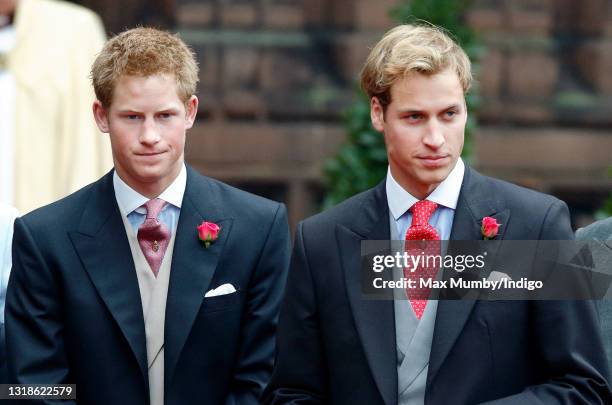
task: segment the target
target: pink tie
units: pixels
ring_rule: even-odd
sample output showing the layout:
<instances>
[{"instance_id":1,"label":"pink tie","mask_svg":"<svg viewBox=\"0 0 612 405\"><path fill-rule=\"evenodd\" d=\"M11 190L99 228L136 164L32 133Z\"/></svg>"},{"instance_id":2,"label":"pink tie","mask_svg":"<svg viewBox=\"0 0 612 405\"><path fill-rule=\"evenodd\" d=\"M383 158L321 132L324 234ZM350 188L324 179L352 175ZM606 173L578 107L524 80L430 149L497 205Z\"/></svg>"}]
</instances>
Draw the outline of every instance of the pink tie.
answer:
<instances>
[{"instance_id":1,"label":"pink tie","mask_svg":"<svg viewBox=\"0 0 612 405\"><path fill-rule=\"evenodd\" d=\"M407 268L404 269L404 276L408 279L415 280L416 288L407 288L407 294L416 317L420 320L424 312L432 288L420 287L420 280L434 279L438 270L433 260L426 261L427 256L436 256L440 254L439 236L435 229L428 223L431 216L437 208L438 204L427 200L423 200L415 203L410 209L413 216L411 225L406 234L405 251L412 256L421 256L420 261L426 265L419 265L414 270Z\"/></svg>"},{"instance_id":2,"label":"pink tie","mask_svg":"<svg viewBox=\"0 0 612 405\"><path fill-rule=\"evenodd\" d=\"M138 230L137 238L142 251L146 259L150 266L153 273L156 278L167 248L170 237L170 233L166 225L158 219L159 214L167 203L159 198L150 200L143 205L147 211L145 220Z\"/></svg>"}]
</instances>

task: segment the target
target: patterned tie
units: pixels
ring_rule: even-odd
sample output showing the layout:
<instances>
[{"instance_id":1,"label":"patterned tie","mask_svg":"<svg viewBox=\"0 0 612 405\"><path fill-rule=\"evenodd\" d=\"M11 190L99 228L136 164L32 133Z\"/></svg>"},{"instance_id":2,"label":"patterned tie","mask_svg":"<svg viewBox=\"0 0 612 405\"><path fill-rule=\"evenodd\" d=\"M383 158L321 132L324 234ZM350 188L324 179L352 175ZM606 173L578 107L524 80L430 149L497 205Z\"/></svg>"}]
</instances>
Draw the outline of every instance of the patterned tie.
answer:
<instances>
[{"instance_id":1,"label":"patterned tie","mask_svg":"<svg viewBox=\"0 0 612 405\"><path fill-rule=\"evenodd\" d=\"M142 251L154 274L156 278L166 251L170 237L170 233L166 225L158 219L159 214L167 203L158 198L147 201L144 205L147 211L145 220L138 230L137 238Z\"/></svg>"},{"instance_id":2,"label":"patterned tie","mask_svg":"<svg viewBox=\"0 0 612 405\"><path fill-rule=\"evenodd\" d=\"M432 288L420 286L420 280L434 279L438 270L435 265L434 260L426 261L427 256L436 256L440 254L440 238L437 232L429 223L429 219L439 205L426 199L415 203L410 209L413 216L411 225L406 234L405 252L412 256L420 256L420 265L415 267L413 272L411 268L404 268L404 277L411 280L415 280L416 288L406 288L407 294L416 317L420 320L424 312Z\"/></svg>"}]
</instances>

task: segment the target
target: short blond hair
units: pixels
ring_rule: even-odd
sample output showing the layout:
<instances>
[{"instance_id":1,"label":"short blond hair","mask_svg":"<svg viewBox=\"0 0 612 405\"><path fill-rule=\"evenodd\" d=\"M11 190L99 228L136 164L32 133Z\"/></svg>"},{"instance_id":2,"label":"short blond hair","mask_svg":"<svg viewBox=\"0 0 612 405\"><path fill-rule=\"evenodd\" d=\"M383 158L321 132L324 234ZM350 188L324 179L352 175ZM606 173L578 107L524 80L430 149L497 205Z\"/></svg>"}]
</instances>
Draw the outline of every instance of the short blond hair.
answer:
<instances>
[{"instance_id":1,"label":"short blond hair","mask_svg":"<svg viewBox=\"0 0 612 405\"><path fill-rule=\"evenodd\" d=\"M390 88L398 79L402 79L412 72L416 72L430 75L438 73L449 68L456 72L463 89L464 94L468 92L472 82L472 77L470 60L462 48L441 29L435 26L421 24L417 25L405 24L389 30L371 51L361 72L361 87L370 98L377 97L384 108L391 103Z\"/></svg>"},{"instance_id":2,"label":"short blond hair","mask_svg":"<svg viewBox=\"0 0 612 405\"><path fill-rule=\"evenodd\" d=\"M109 40L105 45L93 64L91 72L91 78L96 96L105 108L110 107L116 83L121 76L126 75L146 77L159 74L173 74L177 84L177 92L179 97L185 103L195 94L198 80L199 69L192 50L176 35L152 28L139 27L122 32Z\"/></svg>"}]
</instances>

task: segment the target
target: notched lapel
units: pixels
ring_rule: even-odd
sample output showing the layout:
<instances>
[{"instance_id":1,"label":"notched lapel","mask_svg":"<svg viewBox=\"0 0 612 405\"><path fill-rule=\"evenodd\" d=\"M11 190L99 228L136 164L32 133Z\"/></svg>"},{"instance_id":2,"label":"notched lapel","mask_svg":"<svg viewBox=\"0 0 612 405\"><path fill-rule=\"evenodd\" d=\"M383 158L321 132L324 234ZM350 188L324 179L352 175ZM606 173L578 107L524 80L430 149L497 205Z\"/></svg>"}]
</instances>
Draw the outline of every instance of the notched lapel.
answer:
<instances>
[{"instance_id":1,"label":"notched lapel","mask_svg":"<svg viewBox=\"0 0 612 405\"><path fill-rule=\"evenodd\" d=\"M123 223L114 195L111 172L96 185L84 211L78 231L69 234L72 243L98 293L119 326L135 356L145 380L148 383L146 344L142 307L137 277L131 252Z\"/></svg>"},{"instance_id":2,"label":"notched lapel","mask_svg":"<svg viewBox=\"0 0 612 405\"><path fill-rule=\"evenodd\" d=\"M165 386L169 384L182 350L195 321L202 304L205 294L209 287L225 245L230 235L233 222L233 218L222 218L222 212L218 204L211 203L211 193L205 198L201 196L200 184L195 185L190 171L177 229L171 268L166 308L165 325ZM198 238L197 227L203 221L215 222L221 228L218 239L207 248ZM195 204L202 201L202 206Z\"/></svg>"}]
</instances>

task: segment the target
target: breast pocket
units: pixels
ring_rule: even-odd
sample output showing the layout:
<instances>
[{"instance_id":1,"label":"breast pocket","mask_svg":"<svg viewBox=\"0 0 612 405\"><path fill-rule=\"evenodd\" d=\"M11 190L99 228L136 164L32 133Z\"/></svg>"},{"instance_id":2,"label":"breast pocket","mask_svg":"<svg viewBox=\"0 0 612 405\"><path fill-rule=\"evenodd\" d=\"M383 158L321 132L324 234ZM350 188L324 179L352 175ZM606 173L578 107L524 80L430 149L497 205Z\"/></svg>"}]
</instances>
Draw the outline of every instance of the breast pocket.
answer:
<instances>
[{"instance_id":1,"label":"breast pocket","mask_svg":"<svg viewBox=\"0 0 612 405\"><path fill-rule=\"evenodd\" d=\"M241 292L237 291L231 293L217 296L209 297L205 297L203 301L203 305L201 311L203 313L226 311L234 309L239 309L240 298Z\"/></svg>"}]
</instances>

